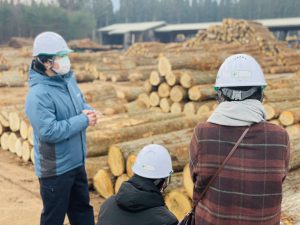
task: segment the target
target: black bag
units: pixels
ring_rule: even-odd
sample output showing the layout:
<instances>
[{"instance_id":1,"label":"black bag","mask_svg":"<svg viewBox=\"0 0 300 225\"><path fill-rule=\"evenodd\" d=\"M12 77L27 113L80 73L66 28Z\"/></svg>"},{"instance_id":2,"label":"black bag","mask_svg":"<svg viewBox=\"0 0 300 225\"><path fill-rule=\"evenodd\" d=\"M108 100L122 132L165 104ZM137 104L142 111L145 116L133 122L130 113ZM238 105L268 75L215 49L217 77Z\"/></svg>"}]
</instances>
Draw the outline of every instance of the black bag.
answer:
<instances>
[{"instance_id":1,"label":"black bag","mask_svg":"<svg viewBox=\"0 0 300 225\"><path fill-rule=\"evenodd\" d=\"M250 128L248 127L243 133L235 145L230 152L221 165L217 171L211 179L207 185L204 190L201 194L198 201L194 204L190 212L186 214L184 218L177 224L180 225L195 225L195 209L200 200L202 200L202 199L212 183L213 183L216 178L224 167L226 163L230 158L233 154L237 148L239 144L240 144L244 137L247 133Z\"/></svg>"}]
</instances>

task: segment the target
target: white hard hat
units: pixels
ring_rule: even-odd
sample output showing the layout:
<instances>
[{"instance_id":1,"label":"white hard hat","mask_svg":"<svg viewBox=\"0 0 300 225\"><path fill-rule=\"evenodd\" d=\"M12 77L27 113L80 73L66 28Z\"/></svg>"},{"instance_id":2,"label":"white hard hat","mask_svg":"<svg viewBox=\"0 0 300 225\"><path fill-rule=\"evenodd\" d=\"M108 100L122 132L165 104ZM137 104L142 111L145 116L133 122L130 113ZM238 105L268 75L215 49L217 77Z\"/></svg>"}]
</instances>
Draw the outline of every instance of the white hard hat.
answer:
<instances>
[{"instance_id":1,"label":"white hard hat","mask_svg":"<svg viewBox=\"0 0 300 225\"><path fill-rule=\"evenodd\" d=\"M151 144L146 146L139 152L136 161L132 168L133 172L138 175L142 177L154 179L165 178L170 176L173 171L172 170L172 163L171 158L167 149L160 145L155 144Z\"/></svg>"},{"instance_id":2,"label":"white hard hat","mask_svg":"<svg viewBox=\"0 0 300 225\"><path fill-rule=\"evenodd\" d=\"M43 32L36 37L34 41L33 48L33 56L44 55L65 55L70 53L73 52L67 45L67 44L63 37L58 34L54 32Z\"/></svg>"},{"instance_id":3,"label":"white hard hat","mask_svg":"<svg viewBox=\"0 0 300 225\"><path fill-rule=\"evenodd\" d=\"M243 54L236 54L229 57L224 61L219 70L217 76L215 85L215 89L222 87L232 87L253 86L266 86L266 83L262 69L255 59L249 55Z\"/></svg>"}]
</instances>

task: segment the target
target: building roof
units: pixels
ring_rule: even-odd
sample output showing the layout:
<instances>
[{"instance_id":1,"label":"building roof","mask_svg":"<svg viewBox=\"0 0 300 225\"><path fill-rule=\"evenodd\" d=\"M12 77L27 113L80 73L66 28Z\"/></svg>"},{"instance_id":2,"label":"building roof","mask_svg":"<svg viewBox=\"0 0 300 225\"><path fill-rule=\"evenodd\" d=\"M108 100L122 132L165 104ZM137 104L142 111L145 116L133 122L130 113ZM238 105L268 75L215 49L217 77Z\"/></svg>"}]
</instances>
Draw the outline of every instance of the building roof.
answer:
<instances>
[{"instance_id":1,"label":"building roof","mask_svg":"<svg viewBox=\"0 0 300 225\"><path fill-rule=\"evenodd\" d=\"M196 31L204 29L206 29L210 26L215 25L219 25L222 23L220 22L209 22L207 23L194 23L176 24L170 24L162 27L155 30L157 32L164 32L181 31Z\"/></svg>"},{"instance_id":2,"label":"building roof","mask_svg":"<svg viewBox=\"0 0 300 225\"><path fill-rule=\"evenodd\" d=\"M268 19L256 20L256 21L261 23L265 26L270 28L283 27L300 26L300 17L295 17L293 18L284 18Z\"/></svg>"},{"instance_id":3,"label":"building roof","mask_svg":"<svg viewBox=\"0 0 300 225\"><path fill-rule=\"evenodd\" d=\"M99 32L107 32L110 34L124 34L130 32L139 32L157 28L162 26L166 24L164 21L157 21L155 22L149 22L133 23L129 23L115 24L105 27L98 29Z\"/></svg>"},{"instance_id":4,"label":"building roof","mask_svg":"<svg viewBox=\"0 0 300 225\"><path fill-rule=\"evenodd\" d=\"M219 25L222 23L220 22L211 22L207 23L197 23L177 24L170 24L159 28L154 31L159 32L163 32L182 31L201 30L206 29L210 26L215 25ZM284 18L268 19L254 20L261 23L265 26L269 28L290 27L300 27L300 17L296 17L292 18Z\"/></svg>"}]
</instances>

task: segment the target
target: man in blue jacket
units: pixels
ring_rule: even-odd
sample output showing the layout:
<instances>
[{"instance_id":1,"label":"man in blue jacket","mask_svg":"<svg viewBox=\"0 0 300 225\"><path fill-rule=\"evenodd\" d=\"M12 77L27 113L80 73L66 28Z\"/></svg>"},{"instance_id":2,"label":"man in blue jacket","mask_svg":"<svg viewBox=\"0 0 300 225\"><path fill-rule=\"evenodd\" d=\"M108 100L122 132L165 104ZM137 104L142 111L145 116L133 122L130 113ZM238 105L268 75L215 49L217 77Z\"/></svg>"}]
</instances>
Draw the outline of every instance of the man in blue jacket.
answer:
<instances>
[{"instance_id":1,"label":"man in blue jacket","mask_svg":"<svg viewBox=\"0 0 300 225\"><path fill-rule=\"evenodd\" d=\"M69 49L66 42L59 34L52 32L45 32L38 35L35 39L33 47L33 58L29 75L29 85L30 87L26 102L26 112L34 131L34 147L35 169L36 174L39 178L40 186L40 192L43 203L40 225L63 225L66 213L68 216L69 220L72 225L94 225L94 220L93 209L89 202L89 197L86 173L84 166L86 151L86 128L96 124L100 114L87 105L77 84L70 69L70 61L67 55L73 51Z\"/></svg>"}]
</instances>

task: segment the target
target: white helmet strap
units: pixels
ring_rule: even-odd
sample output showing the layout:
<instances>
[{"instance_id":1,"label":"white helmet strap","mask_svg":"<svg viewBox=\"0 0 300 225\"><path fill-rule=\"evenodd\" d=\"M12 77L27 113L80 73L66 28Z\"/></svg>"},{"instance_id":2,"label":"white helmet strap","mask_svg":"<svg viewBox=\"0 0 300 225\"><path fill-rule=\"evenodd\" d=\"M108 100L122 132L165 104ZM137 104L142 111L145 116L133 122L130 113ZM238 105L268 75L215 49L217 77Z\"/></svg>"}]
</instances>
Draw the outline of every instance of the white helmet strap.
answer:
<instances>
[{"instance_id":1,"label":"white helmet strap","mask_svg":"<svg viewBox=\"0 0 300 225\"><path fill-rule=\"evenodd\" d=\"M234 90L229 88L223 87L225 88L221 88L220 91L222 94L232 100L236 100L239 101L244 100L249 97L253 95L260 87L253 87L246 91L238 90Z\"/></svg>"}]
</instances>

